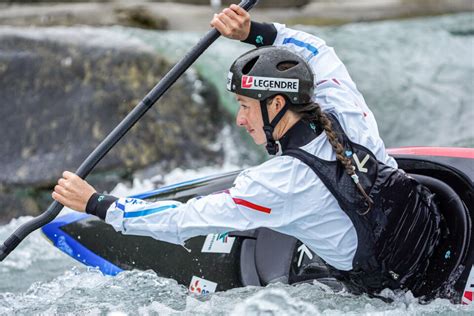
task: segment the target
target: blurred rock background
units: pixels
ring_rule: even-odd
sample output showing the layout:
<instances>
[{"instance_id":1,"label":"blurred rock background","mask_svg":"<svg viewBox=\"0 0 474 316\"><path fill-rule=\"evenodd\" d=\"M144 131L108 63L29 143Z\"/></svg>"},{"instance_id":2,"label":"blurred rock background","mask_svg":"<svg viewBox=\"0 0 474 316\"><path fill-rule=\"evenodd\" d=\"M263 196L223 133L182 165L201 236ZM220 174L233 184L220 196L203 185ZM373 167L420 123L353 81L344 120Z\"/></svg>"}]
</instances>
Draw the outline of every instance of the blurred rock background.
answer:
<instances>
[{"instance_id":1,"label":"blurred rock background","mask_svg":"<svg viewBox=\"0 0 474 316\"><path fill-rule=\"evenodd\" d=\"M167 1L125 0L93 1L43 1L1 0L0 5L0 25L30 26L73 25L82 24L95 26L114 25L120 25L153 29L183 30L192 31L203 31L208 29L209 18L213 12L218 11L220 7L239 2L234 0L189 0ZM274 0L260 0L257 8L254 9L252 15L256 20L269 21L276 21L289 24L332 25L363 21L370 21L386 19L403 18L461 12L474 10L472 0L296 0L292 1Z\"/></svg>"}]
</instances>

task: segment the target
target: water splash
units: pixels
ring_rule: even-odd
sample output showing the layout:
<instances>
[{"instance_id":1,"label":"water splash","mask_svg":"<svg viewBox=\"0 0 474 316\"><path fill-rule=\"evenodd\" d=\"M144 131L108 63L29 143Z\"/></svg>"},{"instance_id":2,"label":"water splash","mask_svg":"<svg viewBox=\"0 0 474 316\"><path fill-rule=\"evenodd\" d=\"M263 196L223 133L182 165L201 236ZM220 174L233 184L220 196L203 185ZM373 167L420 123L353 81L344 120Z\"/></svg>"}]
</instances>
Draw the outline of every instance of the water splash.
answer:
<instances>
[{"instance_id":1,"label":"water splash","mask_svg":"<svg viewBox=\"0 0 474 316\"><path fill-rule=\"evenodd\" d=\"M329 291L317 284L304 284L293 286L274 284L264 288L258 287L241 288L205 296L190 295L185 287L172 280L158 277L153 271L129 271L121 273L115 277L104 276L99 272L92 269L87 270L74 268L48 282L36 282L24 293L17 295L10 293L0 293L0 315L41 313L51 315L71 314L76 315L88 314L99 315L214 315L358 315L362 314L405 315L463 315L474 311L472 307L453 305L446 300L437 300L427 305L421 305L409 293L396 297L392 303L386 303L381 300L367 297Z\"/></svg>"},{"instance_id":2,"label":"water splash","mask_svg":"<svg viewBox=\"0 0 474 316\"><path fill-rule=\"evenodd\" d=\"M10 273L14 271L24 271L29 269L39 261L44 260L54 260L60 258L60 254L52 249L46 239L41 238L41 232L37 231L29 236L21 245L4 260L0 266L0 273ZM0 227L0 240L4 240L18 227L32 219L31 215L14 219L9 224Z\"/></svg>"}]
</instances>

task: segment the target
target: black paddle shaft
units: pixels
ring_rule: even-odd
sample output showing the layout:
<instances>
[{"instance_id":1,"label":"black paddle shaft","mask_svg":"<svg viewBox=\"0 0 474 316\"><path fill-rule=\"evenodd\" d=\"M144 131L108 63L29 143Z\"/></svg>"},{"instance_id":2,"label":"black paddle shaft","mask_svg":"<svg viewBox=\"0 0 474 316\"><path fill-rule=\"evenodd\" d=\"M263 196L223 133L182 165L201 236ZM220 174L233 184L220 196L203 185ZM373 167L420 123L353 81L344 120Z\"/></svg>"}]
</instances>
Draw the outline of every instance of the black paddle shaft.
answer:
<instances>
[{"instance_id":1,"label":"black paddle shaft","mask_svg":"<svg viewBox=\"0 0 474 316\"><path fill-rule=\"evenodd\" d=\"M216 29L212 29L200 40L196 46L183 57L140 102L114 129L95 149L77 169L76 174L82 178L86 177L98 163L115 145L134 125L178 79L200 56L213 42L219 38L220 34ZM4 243L0 248L0 262L4 260L21 242L25 238L32 232L50 222L58 215L63 206L55 200L45 212L19 227ZM257 0L243 0L239 5L248 12L258 1Z\"/></svg>"}]
</instances>

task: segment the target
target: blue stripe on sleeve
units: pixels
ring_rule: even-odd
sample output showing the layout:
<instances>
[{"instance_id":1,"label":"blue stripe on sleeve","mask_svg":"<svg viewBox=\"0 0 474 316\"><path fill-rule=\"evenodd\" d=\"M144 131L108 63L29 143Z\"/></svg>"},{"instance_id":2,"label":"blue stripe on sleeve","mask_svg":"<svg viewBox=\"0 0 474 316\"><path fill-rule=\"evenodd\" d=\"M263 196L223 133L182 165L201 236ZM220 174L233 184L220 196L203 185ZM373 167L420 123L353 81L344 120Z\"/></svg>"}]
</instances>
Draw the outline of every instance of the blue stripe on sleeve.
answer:
<instances>
[{"instance_id":1,"label":"blue stripe on sleeve","mask_svg":"<svg viewBox=\"0 0 474 316\"><path fill-rule=\"evenodd\" d=\"M149 215L166 210L171 208L175 208L178 206L176 205L165 205L167 206L162 206L157 208L144 210L140 211L130 212L125 212L124 214L124 218L133 218L145 216Z\"/></svg>"},{"instance_id":2,"label":"blue stripe on sleeve","mask_svg":"<svg viewBox=\"0 0 474 316\"><path fill-rule=\"evenodd\" d=\"M117 199L116 204L116 208L121 209L119 210L125 211L125 205L120 203L119 202Z\"/></svg>"},{"instance_id":3,"label":"blue stripe on sleeve","mask_svg":"<svg viewBox=\"0 0 474 316\"><path fill-rule=\"evenodd\" d=\"M313 57L317 55L319 52L317 48L312 45L311 44L300 41L294 38L285 38L283 42L283 44L293 44L297 46L305 48L310 51L313 55Z\"/></svg>"}]
</instances>

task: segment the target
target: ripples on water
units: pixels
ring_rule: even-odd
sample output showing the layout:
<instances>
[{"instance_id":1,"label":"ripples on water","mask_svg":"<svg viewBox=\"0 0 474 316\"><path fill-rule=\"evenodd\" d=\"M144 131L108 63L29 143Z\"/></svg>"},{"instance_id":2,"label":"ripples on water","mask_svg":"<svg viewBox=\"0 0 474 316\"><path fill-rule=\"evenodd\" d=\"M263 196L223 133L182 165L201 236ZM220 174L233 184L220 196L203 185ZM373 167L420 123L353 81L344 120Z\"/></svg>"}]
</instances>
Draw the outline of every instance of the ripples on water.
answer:
<instances>
[{"instance_id":1,"label":"ripples on water","mask_svg":"<svg viewBox=\"0 0 474 316\"><path fill-rule=\"evenodd\" d=\"M451 305L447 300L437 300L422 306L409 294L398 296L388 291L385 296L394 298L393 304L362 296L356 297L346 293L335 293L319 284L294 286L274 285L264 288L249 287L201 297L188 294L187 289L174 281L158 277L152 272L131 271L122 273L115 277L103 276L100 272L80 266L51 246L39 232L35 232L0 265L0 315L62 314L115 315L133 314L154 315L357 315L473 315L474 306ZM474 118L473 83L474 70L473 59L473 36L472 13L453 16L405 21L356 24L335 28L306 28L311 32L319 34L336 48L377 116L382 134L389 146L422 144L427 145L474 145L474 137L471 122ZM229 95L224 92L226 71L231 61L250 47L226 40L220 40L200 60L196 68L221 89L221 99L231 111L233 104ZM156 49L172 56L180 56L200 38L195 34L160 33L129 29L124 29L130 36L154 45ZM165 182L173 182L188 177L192 178L220 172L220 167L185 172L175 171ZM13 230L31 218L19 218L0 228L0 240L4 240ZM137 184L134 190L148 189L148 185ZM123 32L124 28L111 28L112 32ZM123 184L116 189L125 192Z\"/></svg>"}]
</instances>

